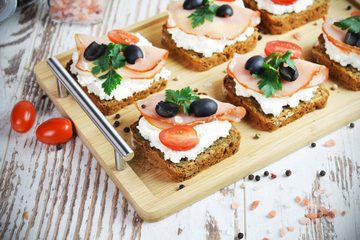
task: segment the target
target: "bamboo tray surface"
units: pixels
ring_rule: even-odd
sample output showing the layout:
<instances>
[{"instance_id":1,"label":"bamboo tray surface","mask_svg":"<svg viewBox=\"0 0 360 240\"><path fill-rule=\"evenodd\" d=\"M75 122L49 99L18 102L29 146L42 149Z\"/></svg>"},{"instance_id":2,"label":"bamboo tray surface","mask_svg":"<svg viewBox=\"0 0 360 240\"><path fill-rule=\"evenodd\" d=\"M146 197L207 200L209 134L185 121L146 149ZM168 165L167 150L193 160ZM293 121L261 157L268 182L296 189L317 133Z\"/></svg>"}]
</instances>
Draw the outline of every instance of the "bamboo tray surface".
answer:
<instances>
[{"instance_id":1,"label":"bamboo tray surface","mask_svg":"<svg viewBox=\"0 0 360 240\"><path fill-rule=\"evenodd\" d=\"M177 191L179 184L170 180L157 169L153 168L146 163L145 158L138 152L125 170L120 172L115 170L114 152L112 147L71 96L61 99L57 97L56 80L45 62L39 62L35 68L38 82L48 95L62 114L72 120L79 136L116 185L130 202L142 218L147 221L157 221L180 210L185 207L234 182L256 170L264 167L276 161L302 147L360 117L360 92L353 92L340 88L336 91L330 91L330 97L326 108L309 114L291 124L272 133L262 132L252 128L244 122L236 124L242 136L240 149L237 154L203 171L194 177L182 183L187 187ZM226 63L205 72L195 72L187 69L180 60L170 57L165 65L172 73L172 79L176 77L177 81L169 80L168 88L178 89L189 85L220 100L224 100L222 88L222 80L225 75ZM258 43L257 48L247 55L262 54L266 41L282 39L296 42L292 35L297 32L302 33L302 38L297 43L303 47L305 59L309 59L311 49L321 31L322 19L280 36L263 35L262 40ZM166 22L166 14L164 13L126 29L133 32L139 32L147 38L156 46L161 47L161 26ZM135 107L131 105L120 111L120 126L117 131L131 144L131 137L129 133L124 133L122 129L138 119L139 114ZM343 1L332 0L329 16L345 17L349 15L349 11L345 11ZM65 65L71 58L72 50L59 54L57 58ZM256 133L261 134L260 139L254 141L253 137ZM109 116L108 120L112 123L115 116ZM334 83L328 82L327 87Z\"/></svg>"}]
</instances>

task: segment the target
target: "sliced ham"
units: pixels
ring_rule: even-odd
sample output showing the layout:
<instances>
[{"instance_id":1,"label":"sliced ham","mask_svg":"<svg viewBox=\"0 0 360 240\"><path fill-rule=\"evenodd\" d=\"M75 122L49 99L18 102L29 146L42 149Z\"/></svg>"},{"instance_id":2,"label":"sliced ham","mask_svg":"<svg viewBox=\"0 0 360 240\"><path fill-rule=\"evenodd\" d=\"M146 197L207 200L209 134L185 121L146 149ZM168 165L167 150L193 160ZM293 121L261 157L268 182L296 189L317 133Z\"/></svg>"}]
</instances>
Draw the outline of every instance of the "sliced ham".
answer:
<instances>
[{"instance_id":1,"label":"sliced ham","mask_svg":"<svg viewBox=\"0 0 360 240\"><path fill-rule=\"evenodd\" d=\"M335 26L334 24L337 20L333 18L325 17L324 18L324 22L322 28L323 33L324 33L329 41L337 47L347 52L354 52L358 54L360 54L360 48L359 48L355 46L351 46L347 44L344 42L346 33L347 31Z\"/></svg>"},{"instance_id":2,"label":"sliced ham","mask_svg":"<svg viewBox=\"0 0 360 240\"><path fill-rule=\"evenodd\" d=\"M163 67L168 56L168 51L164 49L159 48L152 46L139 46L142 50L144 54L144 58L139 59L133 64L128 64L124 67L116 70L123 78L130 79L150 79L154 77ZM75 38L77 49L79 56L76 66L79 70L87 72L91 72L91 70L94 65L92 61L87 61L84 57L84 53L86 48L94 41L100 44L107 44L111 42L105 37L96 37L80 34L76 34Z\"/></svg>"},{"instance_id":3,"label":"sliced ham","mask_svg":"<svg viewBox=\"0 0 360 240\"><path fill-rule=\"evenodd\" d=\"M260 23L260 13L247 8L243 8L239 6L236 2L227 2L233 8L234 14L230 17L226 18L218 17L214 17L212 22L206 20L204 24L199 26L194 29L191 24L191 20L187 17L196 10L187 10L183 9L183 1L174 1L169 4L167 9L169 16L169 20L167 26L168 28L176 27L189 34L205 36L214 39L226 39L230 40L234 39L244 32L249 27L254 27ZM215 1L218 5L222 5L224 3L220 1Z\"/></svg>"},{"instance_id":4,"label":"sliced ham","mask_svg":"<svg viewBox=\"0 0 360 240\"><path fill-rule=\"evenodd\" d=\"M136 105L138 109L141 113L144 118L153 125L159 128L164 129L177 125L186 125L193 126L204 123L209 122L216 120L227 120L233 122L238 122L244 117L246 112L244 108L235 106L231 104L227 103L220 102L208 96L200 96L203 97L210 98L214 100L218 105L218 109L216 113L208 117L196 117L192 115L187 115L183 113L178 114L174 117L170 118L164 118L158 115L155 110L156 105L161 101L164 101L165 97L164 93L152 95L145 99L137 101ZM140 107L145 105L145 108Z\"/></svg>"},{"instance_id":5,"label":"sliced ham","mask_svg":"<svg viewBox=\"0 0 360 240\"><path fill-rule=\"evenodd\" d=\"M328 79L328 70L325 66L316 64L311 62L299 59L295 59L294 62L297 68L299 75L298 79L292 82L284 81L282 79L282 90L274 93L273 97L287 97L292 95L301 89L316 86L322 83ZM240 55L236 54L234 58L230 63L227 69L228 74L236 80L240 84L246 88L250 89L257 92L262 93L262 92L258 87L258 80L253 77L248 70L245 69L245 65L249 57L244 55Z\"/></svg>"}]
</instances>

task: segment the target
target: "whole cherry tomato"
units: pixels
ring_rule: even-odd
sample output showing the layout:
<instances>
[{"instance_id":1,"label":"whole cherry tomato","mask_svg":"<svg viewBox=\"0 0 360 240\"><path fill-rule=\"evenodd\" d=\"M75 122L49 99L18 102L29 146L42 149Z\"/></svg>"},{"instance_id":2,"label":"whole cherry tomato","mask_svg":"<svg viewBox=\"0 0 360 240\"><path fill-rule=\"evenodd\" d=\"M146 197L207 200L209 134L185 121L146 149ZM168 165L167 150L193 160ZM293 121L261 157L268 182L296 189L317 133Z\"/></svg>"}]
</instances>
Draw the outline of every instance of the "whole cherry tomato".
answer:
<instances>
[{"instance_id":1,"label":"whole cherry tomato","mask_svg":"<svg viewBox=\"0 0 360 240\"><path fill-rule=\"evenodd\" d=\"M286 41L274 40L276 41L271 41L266 44L265 49L265 54L268 55L274 52L281 53L279 54L284 54L289 50L293 51L293 53L291 56L291 58L301 58L302 52L302 48L298 45L294 43Z\"/></svg>"},{"instance_id":2,"label":"whole cherry tomato","mask_svg":"<svg viewBox=\"0 0 360 240\"><path fill-rule=\"evenodd\" d=\"M130 44L134 44L138 42L139 40L139 38L135 35L127 32L120 29L115 29L111 31L107 33L107 35L110 41L114 42L112 43Z\"/></svg>"},{"instance_id":3,"label":"whole cherry tomato","mask_svg":"<svg viewBox=\"0 0 360 240\"><path fill-rule=\"evenodd\" d=\"M52 145L56 145L64 143L68 141L72 138L73 134L73 130L72 123L69 119L63 118L54 118L46 121L37 127L36 132L36 136L39 141L43 143Z\"/></svg>"},{"instance_id":4,"label":"whole cherry tomato","mask_svg":"<svg viewBox=\"0 0 360 240\"><path fill-rule=\"evenodd\" d=\"M16 132L20 133L24 133L30 130L34 123L35 122L36 112L34 105L31 102L24 100L15 104L15 105L12 110L11 115L11 126Z\"/></svg>"},{"instance_id":5,"label":"whole cherry tomato","mask_svg":"<svg viewBox=\"0 0 360 240\"><path fill-rule=\"evenodd\" d=\"M196 131L193 127L184 125L177 125L161 131L159 135L159 138L161 142L162 143L167 147L173 150L179 151L183 151L188 150L193 148L199 143L199 139Z\"/></svg>"}]
</instances>

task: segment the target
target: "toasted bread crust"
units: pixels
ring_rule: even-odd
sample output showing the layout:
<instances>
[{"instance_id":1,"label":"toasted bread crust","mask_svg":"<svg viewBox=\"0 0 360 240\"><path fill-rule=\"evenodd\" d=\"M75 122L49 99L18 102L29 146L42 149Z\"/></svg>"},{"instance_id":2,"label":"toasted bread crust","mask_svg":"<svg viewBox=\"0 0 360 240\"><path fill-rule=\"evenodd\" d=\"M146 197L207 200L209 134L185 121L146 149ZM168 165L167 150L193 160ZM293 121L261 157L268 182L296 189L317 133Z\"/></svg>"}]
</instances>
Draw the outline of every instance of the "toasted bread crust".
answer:
<instances>
[{"instance_id":1,"label":"toasted bread crust","mask_svg":"<svg viewBox=\"0 0 360 240\"><path fill-rule=\"evenodd\" d=\"M305 10L298 13L291 13L280 15L275 15L268 12L266 10L258 9L257 4L255 0L244 0L245 6L254 10L260 11L261 15L261 19L260 28L263 32L273 34L273 35L278 34L282 34L296 28L301 26L307 23L321 18L327 13L329 6L329 0L316 0L313 5L310 6Z\"/></svg>"},{"instance_id":2,"label":"toasted bread crust","mask_svg":"<svg viewBox=\"0 0 360 240\"><path fill-rule=\"evenodd\" d=\"M153 166L162 170L173 180L179 182L190 178L205 169L229 157L238 151L240 143L240 134L233 125L228 136L220 138L202 153L198 155L196 159L192 161L183 160L179 163L173 163L168 160L164 160L164 154L159 150L150 146L150 143L142 137L137 128L138 122L134 122L130 127L136 148L135 154L145 153L144 156L147 156L147 161Z\"/></svg>"},{"instance_id":3,"label":"toasted bread crust","mask_svg":"<svg viewBox=\"0 0 360 240\"><path fill-rule=\"evenodd\" d=\"M125 99L119 101L114 99L110 100L101 100L99 97L92 93L89 93L86 87L82 87L82 88L87 95L105 116L111 115L117 112L123 108L133 103L138 100L143 99L152 94L158 92L162 90L166 87L167 82L168 81L164 79L160 79L160 80L153 83L152 84L148 89L138 92L137 92L133 95L128 97ZM67 63L66 67L67 71L71 74L74 79L77 80L77 79L76 75L72 74L70 70L70 67L72 63L72 60Z\"/></svg>"},{"instance_id":4,"label":"toasted bread crust","mask_svg":"<svg viewBox=\"0 0 360 240\"><path fill-rule=\"evenodd\" d=\"M205 71L213 67L223 63L231 59L235 53L239 53L239 54L248 52L252 50L256 47L258 35L257 29L256 28L254 34L244 41L235 43L235 44L226 47L223 52L219 53L215 53L210 57L203 57L202 54L197 53L191 50L185 50L187 49L177 47L176 43L172 38L170 33L167 30L166 25L163 25L162 32L162 43L175 57L180 59L187 63L187 67L197 71Z\"/></svg>"},{"instance_id":5,"label":"toasted bread crust","mask_svg":"<svg viewBox=\"0 0 360 240\"><path fill-rule=\"evenodd\" d=\"M244 97L236 95L235 84L236 86L235 80L229 76L225 76L223 84L226 94L226 96L230 103L235 105L244 107L247 112L245 119L248 122L254 127L261 130L268 131L273 131L292 122L308 113L325 107L326 105L329 94L328 90L324 86L320 85L313 98L308 102L301 102L297 107L293 108L286 107L280 115L275 117L271 114L265 114L256 100L252 97Z\"/></svg>"},{"instance_id":6,"label":"toasted bread crust","mask_svg":"<svg viewBox=\"0 0 360 240\"><path fill-rule=\"evenodd\" d=\"M336 62L331 60L326 52L325 44L325 40L322 34L318 37L318 44L312 48L312 54L314 61L327 67L328 67L333 80L335 81L341 86L347 89L355 91L360 91L360 72L356 69L350 65L345 67L341 66L340 64Z\"/></svg>"}]
</instances>

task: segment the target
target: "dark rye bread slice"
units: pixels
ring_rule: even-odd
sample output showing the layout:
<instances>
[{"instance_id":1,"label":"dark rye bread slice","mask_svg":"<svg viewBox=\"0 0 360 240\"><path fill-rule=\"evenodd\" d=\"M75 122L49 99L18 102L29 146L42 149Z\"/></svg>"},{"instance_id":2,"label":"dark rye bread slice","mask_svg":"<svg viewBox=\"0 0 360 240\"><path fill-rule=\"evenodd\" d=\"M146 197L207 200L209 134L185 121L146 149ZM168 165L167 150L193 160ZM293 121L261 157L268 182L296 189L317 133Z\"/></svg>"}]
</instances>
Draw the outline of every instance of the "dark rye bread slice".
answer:
<instances>
[{"instance_id":1,"label":"dark rye bread slice","mask_svg":"<svg viewBox=\"0 0 360 240\"><path fill-rule=\"evenodd\" d=\"M159 79L159 80L151 84L149 88L145 90L138 92L137 92L133 95L119 101L114 99L110 100L101 100L99 97L92 93L89 93L86 87L82 87L83 90L88 96L104 115L108 116L109 115L115 114L117 112L121 109L133 103L138 100L143 99L152 94L158 92L162 90L166 87L167 81L168 80L163 79ZM66 69L71 75L77 81L77 77L70 71L70 67L72 63L71 59L66 65Z\"/></svg>"},{"instance_id":2,"label":"dark rye bread slice","mask_svg":"<svg viewBox=\"0 0 360 240\"><path fill-rule=\"evenodd\" d=\"M322 34L318 37L318 44L312 48L312 54L314 61L327 67L328 67L333 80L343 87L350 90L356 91L360 91L360 71L350 65L344 67L336 62L331 60L326 52L325 44L325 40Z\"/></svg>"},{"instance_id":3,"label":"dark rye bread slice","mask_svg":"<svg viewBox=\"0 0 360 240\"><path fill-rule=\"evenodd\" d=\"M162 152L156 148L150 146L150 143L142 137L137 128L138 122L134 122L130 127L136 149L135 153L145 153L144 156L147 156L147 161L155 167L160 169L174 181L180 182L190 178L205 169L233 155L238 151L240 143L240 133L233 125L228 136L220 138L217 140L208 148L205 151L198 155L196 159L192 161L183 160L179 163L174 163L168 160L164 160L164 156Z\"/></svg>"},{"instance_id":4,"label":"dark rye bread slice","mask_svg":"<svg viewBox=\"0 0 360 240\"><path fill-rule=\"evenodd\" d=\"M201 54L193 51L182 48L177 47L176 43L172 38L170 33L167 30L166 25L163 25L162 32L162 44L169 50L172 55L186 63L188 67L194 70L199 71L205 71L213 67L228 61L232 58L235 53L241 54L248 52L252 50L256 47L258 35L257 29L255 28L254 34L250 36L247 40L235 43L235 44L225 47L224 51L220 53L215 53L210 57L205 57Z\"/></svg>"},{"instance_id":5,"label":"dark rye bread slice","mask_svg":"<svg viewBox=\"0 0 360 240\"><path fill-rule=\"evenodd\" d=\"M289 13L281 15L275 15L268 12L266 10L258 9L256 0L244 0L245 6L254 10L260 11L261 15L261 19L260 28L263 32L273 34L273 35L278 34L282 34L296 28L301 26L307 23L321 18L327 13L329 5L329 0L315 0L313 4L303 11L296 13Z\"/></svg>"},{"instance_id":6,"label":"dark rye bread slice","mask_svg":"<svg viewBox=\"0 0 360 240\"><path fill-rule=\"evenodd\" d=\"M237 106L241 106L245 108L247 112L245 117L245 121L249 123L254 127L266 131L273 131L290 123L300 118L307 113L314 111L317 109L325 108L329 94L328 90L324 86L320 85L317 91L311 101L307 102L301 102L296 108L284 107L283 111L280 115L275 117L271 114L265 114L256 100L252 97L247 97L237 96L235 88L236 82L229 76L225 76L223 84L227 99L229 100L229 102Z\"/></svg>"}]
</instances>

